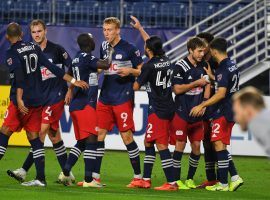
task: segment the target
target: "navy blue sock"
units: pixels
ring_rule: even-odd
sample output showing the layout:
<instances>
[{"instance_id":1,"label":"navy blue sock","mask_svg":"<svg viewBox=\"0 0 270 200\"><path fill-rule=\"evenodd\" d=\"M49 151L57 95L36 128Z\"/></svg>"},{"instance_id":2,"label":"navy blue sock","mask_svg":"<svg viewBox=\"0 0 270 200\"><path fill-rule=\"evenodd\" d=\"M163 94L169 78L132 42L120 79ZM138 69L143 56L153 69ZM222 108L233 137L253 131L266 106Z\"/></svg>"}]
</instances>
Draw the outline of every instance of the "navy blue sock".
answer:
<instances>
[{"instance_id":1,"label":"navy blue sock","mask_svg":"<svg viewBox=\"0 0 270 200\"><path fill-rule=\"evenodd\" d=\"M139 150L137 145L135 141L131 142L130 144L126 145L127 150L129 155L130 161L133 168L134 172L135 175L139 175L141 174L140 161Z\"/></svg>"},{"instance_id":2,"label":"navy blue sock","mask_svg":"<svg viewBox=\"0 0 270 200\"><path fill-rule=\"evenodd\" d=\"M33 140L29 141L33 150L33 157L36 169L36 179L40 180L41 181L45 181L45 151L43 145L38 136L38 138L37 138Z\"/></svg>"},{"instance_id":3,"label":"navy blue sock","mask_svg":"<svg viewBox=\"0 0 270 200\"><path fill-rule=\"evenodd\" d=\"M96 156L97 143L86 143L86 147L84 153L85 170L85 179L83 179L87 182L91 182L92 180L92 174L95 168Z\"/></svg>"},{"instance_id":4,"label":"navy blue sock","mask_svg":"<svg viewBox=\"0 0 270 200\"><path fill-rule=\"evenodd\" d=\"M97 144L96 159L95 167L94 172L95 173L99 176L100 174L102 160L105 152L105 142L103 141L98 141Z\"/></svg>"},{"instance_id":5,"label":"navy blue sock","mask_svg":"<svg viewBox=\"0 0 270 200\"><path fill-rule=\"evenodd\" d=\"M0 133L0 160L1 160L5 153L7 148L8 144L9 137L1 132Z\"/></svg>"},{"instance_id":6,"label":"navy blue sock","mask_svg":"<svg viewBox=\"0 0 270 200\"><path fill-rule=\"evenodd\" d=\"M200 155L196 155L191 152L191 153L189 157L189 168L187 177L187 181L189 179L193 179L193 178L195 174L199 163Z\"/></svg>"},{"instance_id":7,"label":"navy blue sock","mask_svg":"<svg viewBox=\"0 0 270 200\"><path fill-rule=\"evenodd\" d=\"M53 148L56 154L57 158L62 170L64 170L64 167L67 160L67 156L66 147L65 148L64 144L62 140L61 141L57 142L59 143L53 144Z\"/></svg>"},{"instance_id":8,"label":"navy blue sock","mask_svg":"<svg viewBox=\"0 0 270 200\"><path fill-rule=\"evenodd\" d=\"M228 151L226 150L221 150L223 151L218 151L217 154L218 161L218 165L219 171L218 169L219 175L219 181L223 184L227 184L228 182L228 172L229 168Z\"/></svg>"},{"instance_id":9,"label":"navy blue sock","mask_svg":"<svg viewBox=\"0 0 270 200\"><path fill-rule=\"evenodd\" d=\"M169 149L167 149L159 151L162 167L166 177L168 183L171 183L175 181L173 170L174 170L173 165L172 157L170 153Z\"/></svg>"},{"instance_id":10,"label":"navy blue sock","mask_svg":"<svg viewBox=\"0 0 270 200\"><path fill-rule=\"evenodd\" d=\"M24 162L22 167L26 172L30 169L34 162L33 156L33 152L32 148L31 148L28 155L27 156L26 160Z\"/></svg>"},{"instance_id":11,"label":"navy blue sock","mask_svg":"<svg viewBox=\"0 0 270 200\"><path fill-rule=\"evenodd\" d=\"M180 180L181 178L181 161L183 153L184 152L174 151L173 156L173 163L174 171L175 181Z\"/></svg>"},{"instance_id":12,"label":"navy blue sock","mask_svg":"<svg viewBox=\"0 0 270 200\"><path fill-rule=\"evenodd\" d=\"M72 168L76 163L81 154L85 149L85 140L79 140L75 145L70 151L67 161L64 168L63 172L65 176L69 176L70 174L70 172Z\"/></svg>"},{"instance_id":13,"label":"navy blue sock","mask_svg":"<svg viewBox=\"0 0 270 200\"><path fill-rule=\"evenodd\" d=\"M155 149L154 145L153 147L145 147L145 152L144 165L144 169L143 178L150 179L151 179L151 177L152 171L156 156Z\"/></svg>"},{"instance_id":14,"label":"navy blue sock","mask_svg":"<svg viewBox=\"0 0 270 200\"><path fill-rule=\"evenodd\" d=\"M227 151L228 153L229 167L229 172L231 176L231 177L237 175L238 175L236 168L232 159L232 158L231 154Z\"/></svg>"},{"instance_id":15,"label":"navy blue sock","mask_svg":"<svg viewBox=\"0 0 270 200\"><path fill-rule=\"evenodd\" d=\"M215 156L216 152L211 148L205 148L204 156L205 162L205 166L206 176L208 181L213 181L217 179L216 172L215 163L216 165L216 154Z\"/></svg>"}]
</instances>

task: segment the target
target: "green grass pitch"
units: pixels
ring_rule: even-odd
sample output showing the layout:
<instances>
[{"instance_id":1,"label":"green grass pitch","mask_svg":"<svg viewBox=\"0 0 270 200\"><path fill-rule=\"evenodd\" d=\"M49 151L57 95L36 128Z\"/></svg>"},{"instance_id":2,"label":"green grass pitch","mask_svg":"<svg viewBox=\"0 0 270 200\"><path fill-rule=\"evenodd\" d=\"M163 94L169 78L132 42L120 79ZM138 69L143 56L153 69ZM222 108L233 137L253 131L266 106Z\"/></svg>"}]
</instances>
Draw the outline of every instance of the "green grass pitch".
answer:
<instances>
[{"instance_id":1,"label":"green grass pitch","mask_svg":"<svg viewBox=\"0 0 270 200\"><path fill-rule=\"evenodd\" d=\"M244 185L235 192L210 192L202 189L198 189L185 191L182 190L174 192L155 191L152 189L147 190L143 189L129 189L124 186L132 179L132 172L127 152L107 151L103 160L102 173L102 181L108 185L102 189L87 188L83 188L75 186L66 187L55 182L58 176L60 169L54 153L52 149L46 149L46 173L48 186L45 188L27 188L20 185L20 184L6 175L6 169L14 169L20 167L29 150L28 148L16 147L9 147L5 156L0 162L0 200L7 200L16 199L25 200L29 200L33 199L38 200L52 199L67 200L79 200L83 199L90 200L106 199L110 200L115 199L120 200L125 199L132 200L157 199L211 199L215 200L222 199L270 199L270 162L267 158L244 157L234 157L234 160L240 174L244 180ZM153 171L152 181L153 186L159 186L165 182L165 178L161 166L158 154ZM77 181L83 180L84 166L82 156L73 170L72 169ZM203 158L201 158L198 170L195 176L195 181L197 184L205 179L204 166ZM184 155L182 162L182 177L186 177L188 164L188 156ZM36 173L33 167L28 174L27 180L31 180ZM144 154L141 152L141 166L143 160Z\"/></svg>"}]
</instances>

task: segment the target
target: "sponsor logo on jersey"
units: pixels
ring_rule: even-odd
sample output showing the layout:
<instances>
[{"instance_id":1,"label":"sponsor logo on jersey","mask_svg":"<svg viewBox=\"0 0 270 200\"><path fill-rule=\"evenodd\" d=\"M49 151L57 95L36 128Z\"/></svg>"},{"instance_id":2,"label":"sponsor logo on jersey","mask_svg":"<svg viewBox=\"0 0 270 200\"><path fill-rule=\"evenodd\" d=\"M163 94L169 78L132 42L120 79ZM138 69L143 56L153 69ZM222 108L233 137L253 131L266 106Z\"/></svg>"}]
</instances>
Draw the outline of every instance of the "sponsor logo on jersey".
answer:
<instances>
[{"instance_id":1,"label":"sponsor logo on jersey","mask_svg":"<svg viewBox=\"0 0 270 200\"><path fill-rule=\"evenodd\" d=\"M220 75L217 75L217 81L220 81L222 78L222 74L218 74Z\"/></svg>"},{"instance_id":2,"label":"sponsor logo on jersey","mask_svg":"<svg viewBox=\"0 0 270 200\"><path fill-rule=\"evenodd\" d=\"M183 135L183 131L181 130L177 130L176 133L176 135L180 136Z\"/></svg>"},{"instance_id":3,"label":"sponsor logo on jersey","mask_svg":"<svg viewBox=\"0 0 270 200\"><path fill-rule=\"evenodd\" d=\"M56 77L50 70L43 66L40 68L42 77L42 81L44 81L51 78L55 78ZM62 68L62 64L56 64L56 66L59 66L57 67Z\"/></svg>"},{"instance_id":4,"label":"sponsor logo on jersey","mask_svg":"<svg viewBox=\"0 0 270 200\"><path fill-rule=\"evenodd\" d=\"M192 77L191 74L188 78L189 80L193 78Z\"/></svg>"},{"instance_id":5,"label":"sponsor logo on jersey","mask_svg":"<svg viewBox=\"0 0 270 200\"><path fill-rule=\"evenodd\" d=\"M117 54L115 57L115 59L122 59L123 56L121 54Z\"/></svg>"},{"instance_id":6,"label":"sponsor logo on jersey","mask_svg":"<svg viewBox=\"0 0 270 200\"><path fill-rule=\"evenodd\" d=\"M132 64L130 60L126 61L121 61L113 60L109 69L108 70L104 70L104 75L113 75L117 74L117 70L121 68L121 67L125 67L132 68Z\"/></svg>"}]
</instances>

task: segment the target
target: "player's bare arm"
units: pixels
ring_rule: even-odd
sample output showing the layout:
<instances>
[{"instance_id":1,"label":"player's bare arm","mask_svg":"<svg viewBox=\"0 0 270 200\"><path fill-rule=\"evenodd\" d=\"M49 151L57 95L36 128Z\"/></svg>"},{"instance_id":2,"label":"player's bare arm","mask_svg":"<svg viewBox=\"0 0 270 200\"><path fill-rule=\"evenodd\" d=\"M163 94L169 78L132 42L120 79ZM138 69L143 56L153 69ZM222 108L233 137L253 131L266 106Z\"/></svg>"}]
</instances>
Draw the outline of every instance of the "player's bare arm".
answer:
<instances>
[{"instance_id":1,"label":"player's bare arm","mask_svg":"<svg viewBox=\"0 0 270 200\"><path fill-rule=\"evenodd\" d=\"M224 97L225 99L227 88L223 87L219 87L217 93L211 97L211 98L197 106L193 107L190 113L190 116L195 116L193 117L199 116L199 113L205 108L215 104L222 100Z\"/></svg>"},{"instance_id":2,"label":"player's bare arm","mask_svg":"<svg viewBox=\"0 0 270 200\"><path fill-rule=\"evenodd\" d=\"M129 76L131 75L137 77L139 76L141 72L141 68L143 65L143 63L139 64L136 68L123 67L117 70L118 75L122 77Z\"/></svg>"},{"instance_id":3,"label":"player's bare arm","mask_svg":"<svg viewBox=\"0 0 270 200\"><path fill-rule=\"evenodd\" d=\"M131 21L130 24L131 26L139 31L144 41L145 41L150 37L146 31L145 31L140 22L136 17L131 15L130 18L132 19L132 23Z\"/></svg>"},{"instance_id":4,"label":"player's bare arm","mask_svg":"<svg viewBox=\"0 0 270 200\"><path fill-rule=\"evenodd\" d=\"M136 91L138 91L140 88L141 87L139 83L137 81L135 82L134 82L133 86L133 90Z\"/></svg>"},{"instance_id":5,"label":"player's bare arm","mask_svg":"<svg viewBox=\"0 0 270 200\"><path fill-rule=\"evenodd\" d=\"M199 87L203 87L208 84L208 82L203 76L202 78L188 84L177 84L173 86L173 91L176 95L185 93L189 91L194 88Z\"/></svg>"},{"instance_id":6,"label":"player's bare arm","mask_svg":"<svg viewBox=\"0 0 270 200\"><path fill-rule=\"evenodd\" d=\"M17 88L16 96L18 107L21 113L26 114L28 113L28 109L29 108L25 107L24 102L22 99L23 93L23 89L21 88Z\"/></svg>"},{"instance_id":7,"label":"player's bare arm","mask_svg":"<svg viewBox=\"0 0 270 200\"><path fill-rule=\"evenodd\" d=\"M107 50L107 54L108 56L104 59L99 59L97 62L97 68L100 70L104 70L102 69L106 70L109 69L112 62L112 56L114 52L114 51L113 47L109 45L108 49Z\"/></svg>"}]
</instances>

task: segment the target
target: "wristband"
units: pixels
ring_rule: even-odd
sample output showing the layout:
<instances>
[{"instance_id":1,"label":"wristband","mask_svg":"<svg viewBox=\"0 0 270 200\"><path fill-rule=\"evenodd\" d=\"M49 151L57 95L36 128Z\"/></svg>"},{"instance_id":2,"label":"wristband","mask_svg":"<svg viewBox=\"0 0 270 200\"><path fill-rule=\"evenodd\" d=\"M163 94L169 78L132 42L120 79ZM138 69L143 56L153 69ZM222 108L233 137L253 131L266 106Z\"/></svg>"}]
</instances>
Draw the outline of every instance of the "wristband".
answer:
<instances>
[{"instance_id":1,"label":"wristband","mask_svg":"<svg viewBox=\"0 0 270 200\"><path fill-rule=\"evenodd\" d=\"M73 84L77 81L76 80L75 78L72 78L70 82Z\"/></svg>"}]
</instances>

